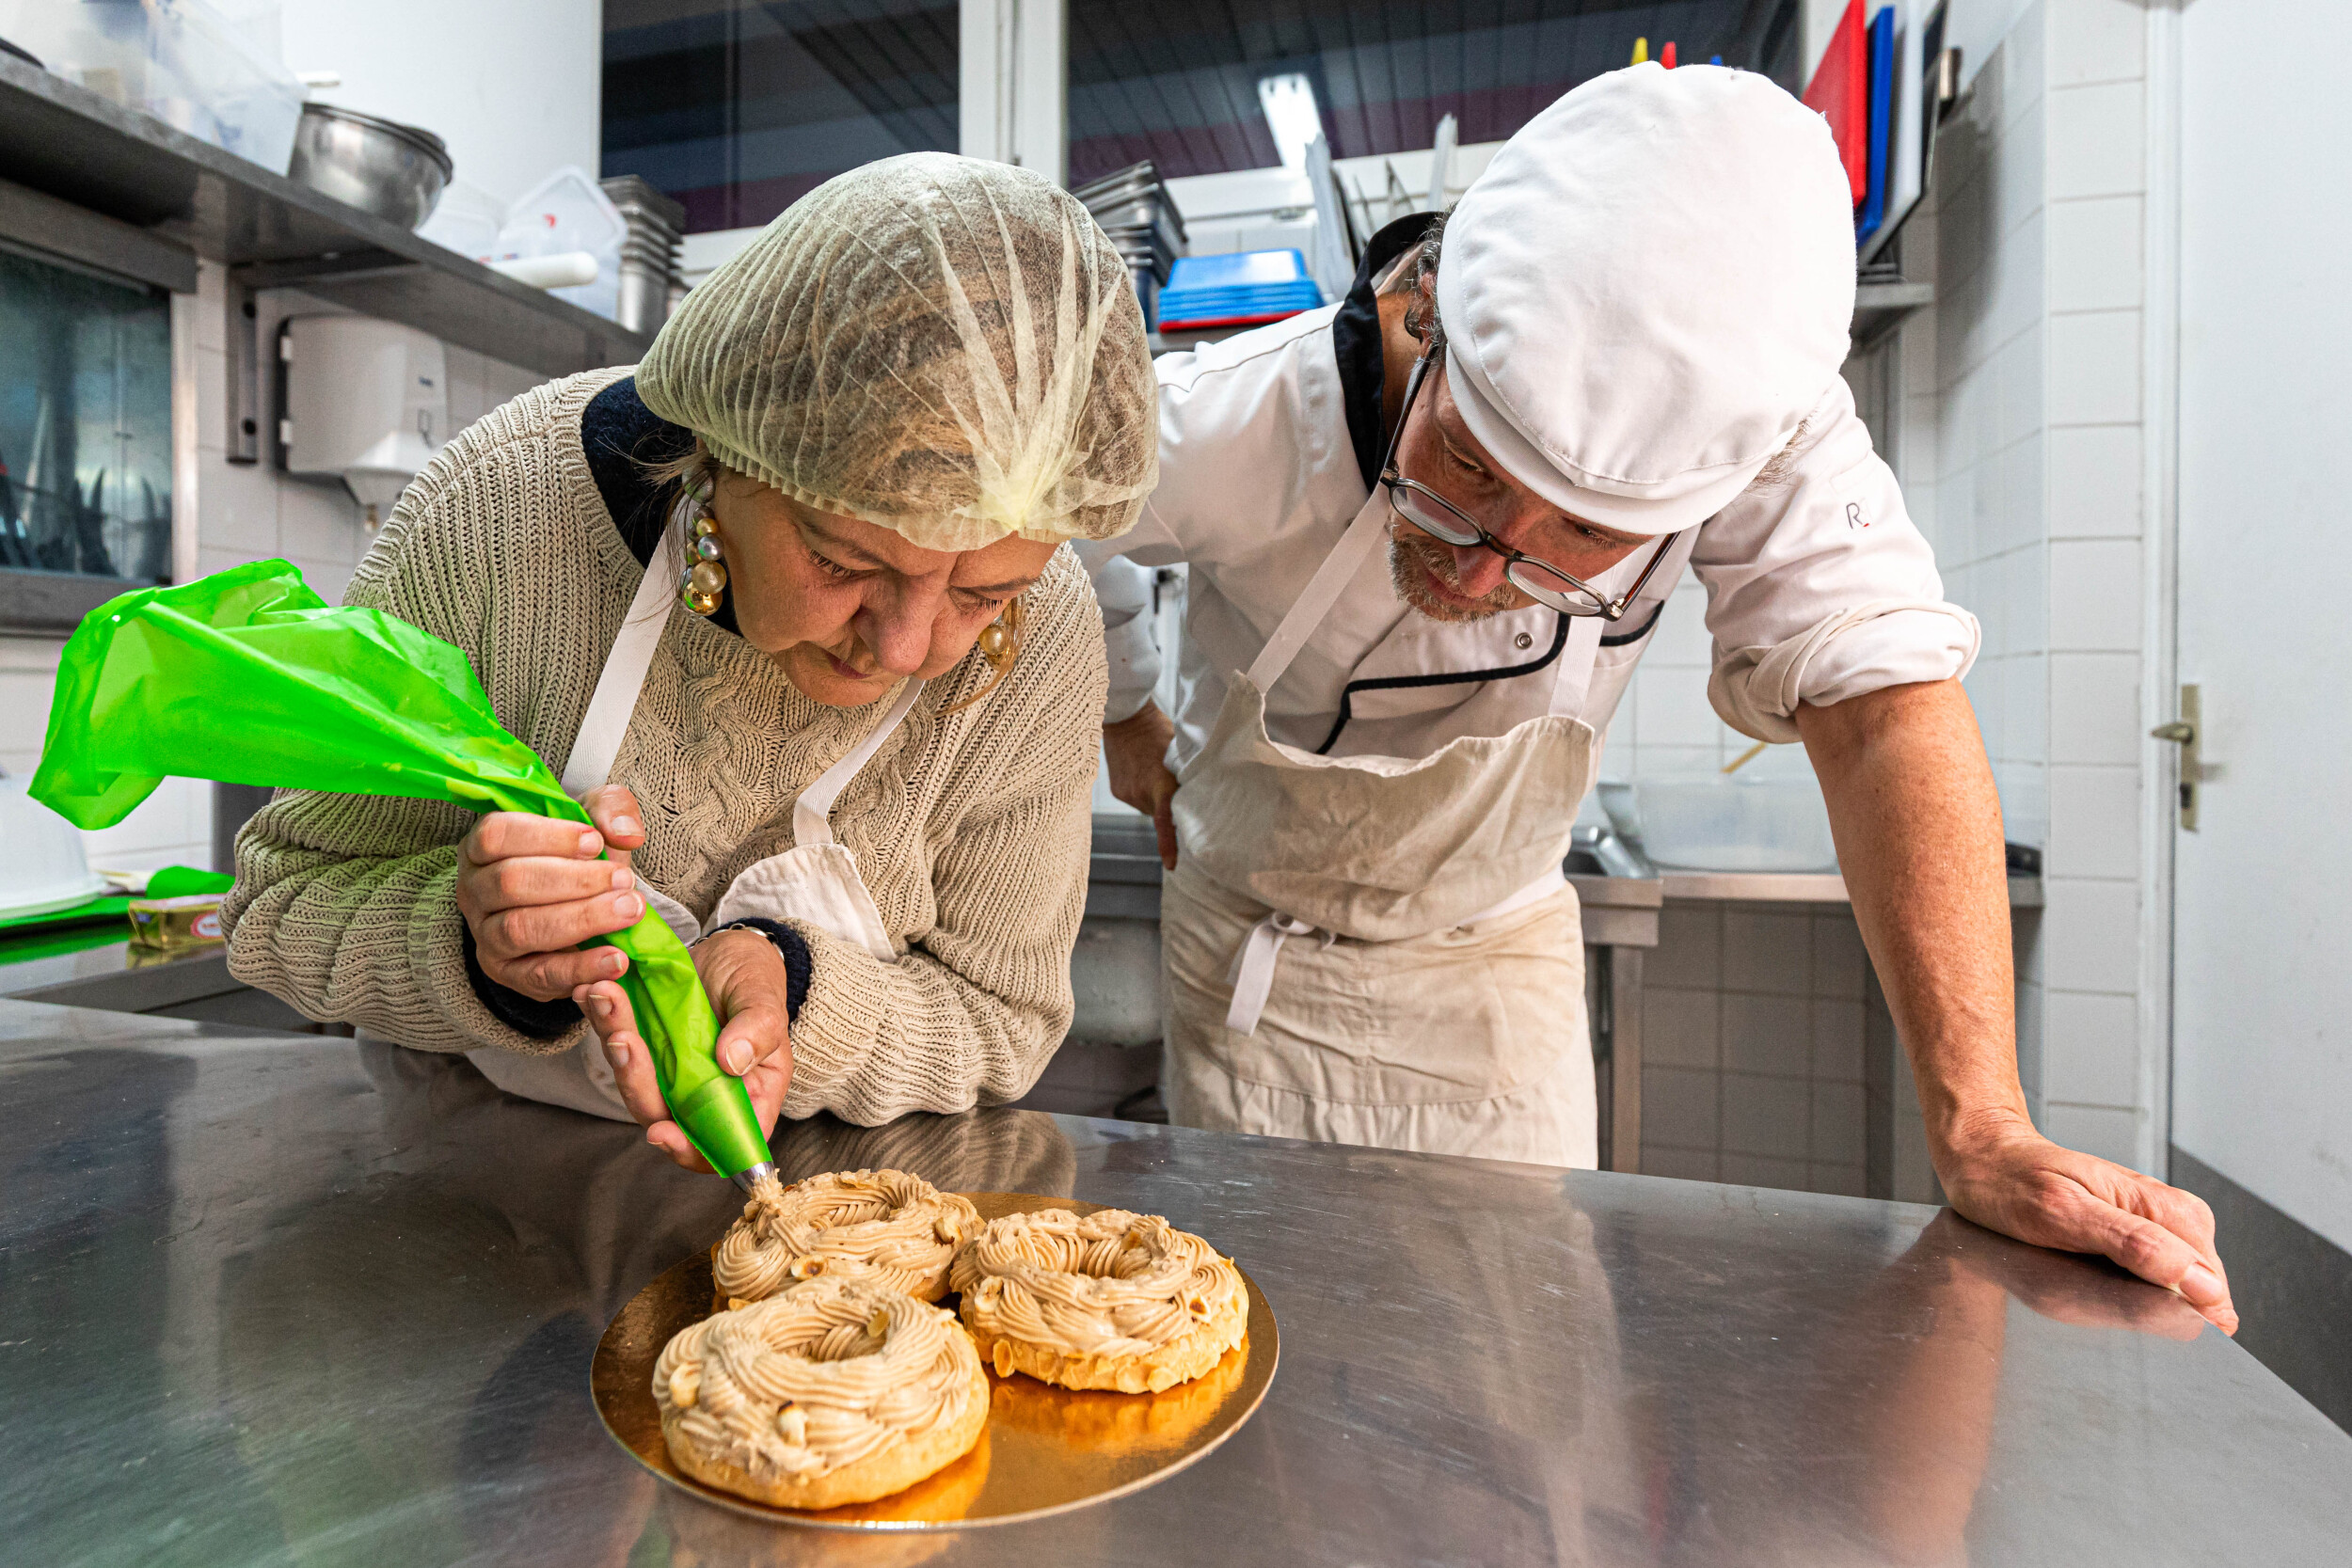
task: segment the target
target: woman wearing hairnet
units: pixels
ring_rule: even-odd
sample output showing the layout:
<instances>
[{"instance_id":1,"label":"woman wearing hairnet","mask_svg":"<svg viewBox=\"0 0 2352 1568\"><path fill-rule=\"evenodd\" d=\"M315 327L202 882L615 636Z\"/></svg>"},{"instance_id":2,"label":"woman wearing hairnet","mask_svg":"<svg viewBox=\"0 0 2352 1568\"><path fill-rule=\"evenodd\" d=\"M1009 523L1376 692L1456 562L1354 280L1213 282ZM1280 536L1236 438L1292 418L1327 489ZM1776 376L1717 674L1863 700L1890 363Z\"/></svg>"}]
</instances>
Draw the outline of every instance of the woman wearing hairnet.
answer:
<instances>
[{"instance_id":1,"label":"woman wearing hairnet","mask_svg":"<svg viewBox=\"0 0 2352 1568\"><path fill-rule=\"evenodd\" d=\"M640 366L555 381L499 408L452 442L409 489L355 576L345 602L384 609L467 649L502 722L539 752L589 807L596 829L406 800L285 792L241 834L229 918L232 971L304 1010L422 1050L467 1053L494 1083L526 1096L640 1123L681 1164L700 1163L663 1109L617 976L625 958L581 940L627 927L648 902L689 941L723 1023L719 1058L749 1086L764 1123L826 1109L859 1123L1018 1098L1035 1078L1073 1016L1068 962L1081 916L1104 667L1092 593L1062 542L1124 531L1156 477L1152 385L1140 314L1120 258L1077 203L1032 173L938 153L866 165L811 192L687 298Z\"/></svg>"},{"instance_id":2,"label":"woman wearing hairnet","mask_svg":"<svg viewBox=\"0 0 2352 1568\"><path fill-rule=\"evenodd\" d=\"M1343 303L1157 362L1164 477L1136 529L1094 557L1118 672L1105 736L1113 791L1160 822L1170 1116L1190 1125L1577 1166L1594 1164L1597 1139L1577 904L1561 864L1613 714L1683 571L1706 586L1715 713L1756 740L1804 741L1822 784L1855 913L1915 1070L1937 1173L1962 1213L2027 1241L2105 1254L2234 1326L2209 1212L2194 1196L2040 1136L2019 1085L2000 802L1961 680L1979 646L1975 619L1945 599L1932 559L1841 379L1856 285L1850 190L1823 119L1758 74L1645 64L1595 77L1535 116L1500 150L1438 231L1427 215L1383 230ZM1157 660L1124 555L1144 565L1190 562L1179 712L1150 705Z\"/></svg>"}]
</instances>

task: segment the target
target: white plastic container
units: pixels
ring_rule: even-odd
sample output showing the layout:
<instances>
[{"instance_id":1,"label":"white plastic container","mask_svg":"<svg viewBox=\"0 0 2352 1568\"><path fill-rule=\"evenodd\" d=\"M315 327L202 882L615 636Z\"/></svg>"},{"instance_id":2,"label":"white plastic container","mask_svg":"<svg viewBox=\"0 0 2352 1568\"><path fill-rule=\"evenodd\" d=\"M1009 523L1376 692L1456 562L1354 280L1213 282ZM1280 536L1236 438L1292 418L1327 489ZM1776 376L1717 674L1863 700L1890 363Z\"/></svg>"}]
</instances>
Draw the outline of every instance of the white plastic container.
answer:
<instances>
[{"instance_id":1,"label":"white plastic container","mask_svg":"<svg viewBox=\"0 0 2352 1568\"><path fill-rule=\"evenodd\" d=\"M1733 774L1711 772L1638 778L1629 784L1602 784L1602 803L1621 834L1639 841L1647 858L1660 867L1726 872L1828 872L1838 868L1825 801L1800 746L1775 747Z\"/></svg>"},{"instance_id":2,"label":"white plastic container","mask_svg":"<svg viewBox=\"0 0 2352 1568\"><path fill-rule=\"evenodd\" d=\"M30 798L24 779L0 777L0 844L8 847L0 861L0 919L26 916L69 909L113 891L111 884L87 867L82 832L59 815Z\"/></svg>"},{"instance_id":3,"label":"white plastic container","mask_svg":"<svg viewBox=\"0 0 2352 1568\"><path fill-rule=\"evenodd\" d=\"M575 166L564 166L512 205L498 239L494 260L504 261L585 251L596 259L597 276L592 284L549 290L549 293L609 319L617 319L621 251L628 233L627 221L593 178Z\"/></svg>"},{"instance_id":4,"label":"white plastic container","mask_svg":"<svg viewBox=\"0 0 2352 1568\"><path fill-rule=\"evenodd\" d=\"M461 179L453 179L444 188L432 214L416 230L420 236L477 261L489 262L497 256L500 236L506 220L507 208L493 196Z\"/></svg>"},{"instance_id":5,"label":"white plastic container","mask_svg":"<svg viewBox=\"0 0 2352 1568\"><path fill-rule=\"evenodd\" d=\"M275 31L274 7L244 5L235 23L203 0L0 0L0 34L40 58L49 71L115 102L150 114L184 132L282 175L289 166L304 99L302 84L281 62L255 46L251 39Z\"/></svg>"},{"instance_id":6,"label":"white plastic container","mask_svg":"<svg viewBox=\"0 0 2352 1568\"><path fill-rule=\"evenodd\" d=\"M243 31L199 0L147 0L154 21L155 55L186 83L195 102L212 118L215 145L278 174L287 172L306 96L300 80L278 59L253 48Z\"/></svg>"}]
</instances>

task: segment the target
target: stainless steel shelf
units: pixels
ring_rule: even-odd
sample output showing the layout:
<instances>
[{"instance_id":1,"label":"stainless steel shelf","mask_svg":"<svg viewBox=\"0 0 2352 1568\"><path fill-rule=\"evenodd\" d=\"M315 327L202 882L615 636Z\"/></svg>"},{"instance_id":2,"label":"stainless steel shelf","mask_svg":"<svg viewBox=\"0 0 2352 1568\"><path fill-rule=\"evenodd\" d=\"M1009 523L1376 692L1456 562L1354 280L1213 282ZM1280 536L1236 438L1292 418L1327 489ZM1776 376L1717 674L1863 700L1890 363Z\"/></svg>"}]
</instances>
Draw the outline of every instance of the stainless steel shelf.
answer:
<instances>
[{"instance_id":1,"label":"stainless steel shelf","mask_svg":"<svg viewBox=\"0 0 2352 1568\"><path fill-rule=\"evenodd\" d=\"M1095 813L1086 913L1089 917L1157 921L1160 911L1160 889L1164 875L1152 822L1132 813Z\"/></svg>"},{"instance_id":2,"label":"stainless steel shelf","mask_svg":"<svg viewBox=\"0 0 2352 1568\"><path fill-rule=\"evenodd\" d=\"M1861 353L1885 337L1915 311L1934 302L1933 284L1895 279L1859 282L1851 336L1853 353Z\"/></svg>"},{"instance_id":3,"label":"stainless steel shelf","mask_svg":"<svg viewBox=\"0 0 2352 1568\"><path fill-rule=\"evenodd\" d=\"M135 228L230 267L232 283L247 290L294 285L363 313L397 322L546 375L563 374L641 358L651 339L506 277L406 230L310 189L12 57L0 57L0 177Z\"/></svg>"}]
</instances>

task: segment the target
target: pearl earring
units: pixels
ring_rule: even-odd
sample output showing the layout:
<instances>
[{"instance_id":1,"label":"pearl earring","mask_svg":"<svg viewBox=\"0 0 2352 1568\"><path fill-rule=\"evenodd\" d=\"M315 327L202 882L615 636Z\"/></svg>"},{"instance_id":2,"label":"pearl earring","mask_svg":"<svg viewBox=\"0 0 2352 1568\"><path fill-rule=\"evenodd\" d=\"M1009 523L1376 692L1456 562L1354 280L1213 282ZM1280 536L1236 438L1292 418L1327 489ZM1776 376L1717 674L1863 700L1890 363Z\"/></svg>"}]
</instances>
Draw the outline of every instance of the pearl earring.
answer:
<instances>
[{"instance_id":1,"label":"pearl earring","mask_svg":"<svg viewBox=\"0 0 2352 1568\"><path fill-rule=\"evenodd\" d=\"M688 534L689 562L680 576L680 601L692 611L707 618L716 615L722 605L729 578L717 531L717 524L708 503L707 486L697 491L698 511Z\"/></svg>"},{"instance_id":2,"label":"pearl earring","mask_svg":"<svg viewBox=\"0 0 2352 1568\"><path fill-rule=\"evenodd\" d=\"M1015 598L1008 604L998 617L981 629L976 640L976 647L983 658L994 671L994 675L985 686L967 698L940 710L942 717L958 712L977 703L995 689L1009 674L1021 650L1021 632L1025 614L1022 600Z\"/></svg>"},{"instance_id":3,"label":"pearl earring","mask_svg":"<svg viewBox=\"0 0 2352 1568\"><path fill-rule=\"evenodd\" d=\"M991 664L1001 671L1008 669L1018 654L1017 609L1009 606L1007 613L1014 617L1011 625L1003 614L979 631L976 641L978 650Z\"/></svg>"}]
</instances>

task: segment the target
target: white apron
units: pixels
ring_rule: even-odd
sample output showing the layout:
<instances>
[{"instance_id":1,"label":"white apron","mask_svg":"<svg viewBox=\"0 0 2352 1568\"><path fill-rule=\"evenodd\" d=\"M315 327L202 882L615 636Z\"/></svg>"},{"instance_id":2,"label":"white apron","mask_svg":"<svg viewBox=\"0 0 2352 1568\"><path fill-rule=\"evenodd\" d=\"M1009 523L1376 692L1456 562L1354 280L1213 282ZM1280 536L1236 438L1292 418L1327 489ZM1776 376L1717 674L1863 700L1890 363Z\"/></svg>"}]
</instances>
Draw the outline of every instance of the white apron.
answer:
<instances>
[{"instance_id":1,"label":"white apron","mask_svg":"<svg viewBox=\"0 0 2352 1568\"><path fill-rule=\"evenodd\" d=\"M1531 715L1498 736L1460 736L1425 758L1316 755L1272 739L1264 726L1265 696L1347 584L1386 543L1387 497L1376 488L1246 674L1235 677L1206 744L1186 768L1173 804L1183 851L1163 888L1162 928L1168 1034L1166 1087L1173 1121L1205 1128L1591 1168L1597 1162L1595 1091L1585 1017L1581 919L1561 868L1597 750L1594 730L1579 719L1603 624L1576 617L1554 670L1490 686L1480 701L1516 702Z\"/></svg>"},{"instance_id":2,"label":"white apron","mask_svg":"<svg viewBox=\"0 0 2352 1568\"><path fill-rule=\"evenodd\" d=\"M711 928L740 918L799 919L864 947L882 962L896 962L898 952L850 851L834 840L829 822L831 809L850 781L905 719L925 683L906 681L875 729L804 790L793 806L795 847L756 862L733 879L711 912ZM686 508L683 502L643 578L607 658L562 776L563 786L577 799L608 781L669 616L675 607ZM491 1047L467 1053L491 1082L509 1093L619 1120L631 1120L602 1051L592 1038L570 1052L536 1056ZM639 876L636 890L686 943L697 940L705 928L691 911Z\"/></svg>"}]
</instances>

